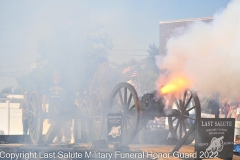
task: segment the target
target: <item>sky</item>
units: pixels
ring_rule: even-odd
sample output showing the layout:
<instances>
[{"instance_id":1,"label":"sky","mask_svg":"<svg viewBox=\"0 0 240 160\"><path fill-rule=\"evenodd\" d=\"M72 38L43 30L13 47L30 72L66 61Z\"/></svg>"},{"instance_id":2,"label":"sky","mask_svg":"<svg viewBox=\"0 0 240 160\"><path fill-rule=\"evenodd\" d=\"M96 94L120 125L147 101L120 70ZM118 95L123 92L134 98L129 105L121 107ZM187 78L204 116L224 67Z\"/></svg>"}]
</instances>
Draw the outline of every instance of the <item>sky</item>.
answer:
<instances>
[{"instance_id":1,"label":"sky","mask_svg":"<svg viewBox=\"0 0 240 160\"><path fill-rule=\"evenodd\" d=\"M159 38L159 22L163 21L205 17L212 17L215 13L220 12L225 8L230 1L228 0L136 0L59 0L44 0L40 1L24 0L19 1L7 0L0 0L0 52L1 56L0 63L0 89L10 86L16 85L16 78L22 74L28 72L31 64L40 58L40 53L45 51L41 44L46 43L51 43L51 51L56 52L63 49L70 49L77 52L81 49L81 45L77 44L76 40L81 41L81 37L87 32L91 34L99 34L103 33L108 35L112 41L113 47L108 56L109 62L121 63L126 62L133 58L140 59L146 57L149 44L155 44L158 48Z\"/></svg>"}]
</instances>

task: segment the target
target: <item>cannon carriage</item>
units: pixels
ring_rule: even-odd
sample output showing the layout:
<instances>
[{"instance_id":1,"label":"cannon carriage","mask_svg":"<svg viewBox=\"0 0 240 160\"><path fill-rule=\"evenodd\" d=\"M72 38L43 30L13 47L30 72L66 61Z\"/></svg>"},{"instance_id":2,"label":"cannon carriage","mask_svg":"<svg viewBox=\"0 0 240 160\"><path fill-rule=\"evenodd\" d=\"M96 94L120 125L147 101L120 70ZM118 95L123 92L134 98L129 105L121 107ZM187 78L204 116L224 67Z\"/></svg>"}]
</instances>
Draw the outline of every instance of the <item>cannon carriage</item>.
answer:
<instances>
[{"instance_id":1,"label":"cannon carriage","mask_svg":"<svg viewBox=\"0 0 240 160\"><path fill-rule=\"evenodd\" d=\"M133 86L127 83L119 83L115 88L112 93L110 97L109 106L109 113L122 113L123 117L123 128L122 132L123 138L123 145L128 145L142 128L145 127L148 122L156 117L168 117L169 130L173 138L179 141L183 138L196 120L201 117L201 113L200 102L198 97L196 93L189 90L186 90L181 93L172 93L171 95L167 95L168 97L168 103L163 95L161 96L158 95L157 91L152 91L154 92L144 94L142 97L138 97L137 93ZM190 144L194 140L195 136L194 134L189 136L185 143Z\"/></svg>"},{"instance_id":2,"label":"cannon carriage","mask_svg":"<svg viewBox=\"0 0 240 160\"><path fill-rule=\"evenodd\" d=\"M75 119L73 126L73 132L81 132L78 128L78 119L82 120L81 129L85 129L87 136L87 141L91 143L95 140L102 138L103 126L104 117L106 117L104 113L103 103L101 97L99 93L95 91L88 93L85 99L84 105L80 107L74 106L75 96L73 95L62 94L59 92L65 92L57 90L58 91L54 91L54 96L50 96L48 108L46 112L43 112L42 107L42 96L36 91L31 92L29 99L30 104L29 107L28 119L29 125L29 133L31 141L34 145L45 144L50 144L53 140L60 132L65 123ZM43 135L43 121L47 119L50 123L50 126L45 135ZM74 140L77 136L75 134Z\"/></svg>"},{"instance_id":3,"label":"cannon carriage","mask_svg":"<svg viewBox=\"0 0 240 160\"><path fill-rule=\"evenodd\" d=\"M169 102L166 101L166 97L157 95L157 91L145 94L141 97L139 97L134 87L128 83L122 82L114 88L110 96L108 106L104 105L98 92L93 92L87 96L88 126L88 141L92 142L99 139L106 138L107 122L106 118L108 113L121 113L122 117L123 127L121 132L122 136L122 145L128 145L142 128L145 127L148 122L156 117L167 117L168 119L169 129L172 136L179 141L186 135L191 126L190 121L194 121L201 117L200 103L197 94L189 90L186 90L181 93L174 93L168 96ZM43 113L41 105L42 105L41 99L38 93L34 91L30 96L29 119L29 131L32 144L51 143L53 139L60 131L64 123L70 119L74 119L76 115L72 112L64 111L64 114L49 113ZM47 133L42 137L43 119L54 119ZM185 143L190 144L194 139L194 134L189 137ZM67 106L70 104L64 102L64 99L59 102L64 104L62 106ZM191 114L192 111L195 114Z\"/></svg>"}]
</instances>

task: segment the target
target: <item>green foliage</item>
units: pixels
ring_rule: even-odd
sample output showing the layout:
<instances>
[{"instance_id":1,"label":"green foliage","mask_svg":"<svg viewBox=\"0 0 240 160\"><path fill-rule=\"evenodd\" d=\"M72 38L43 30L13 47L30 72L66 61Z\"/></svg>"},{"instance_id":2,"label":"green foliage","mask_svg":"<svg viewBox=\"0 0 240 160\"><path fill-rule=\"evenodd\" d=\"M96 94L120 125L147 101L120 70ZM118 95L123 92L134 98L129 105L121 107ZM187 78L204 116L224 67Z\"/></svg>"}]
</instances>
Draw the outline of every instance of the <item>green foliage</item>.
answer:
<instances>
[{"instance_id":1,"label":"green foliage","mask_svg":"<svg viewBox=\"0 0 240 160\"><path fill-rule=\"evenodd\" d=\"M78 51L70 50L67 52L64 50L57 52L50 52L50 50L47 52L42 52L42 57L39 61L36 69L21 76L18 80L18 84L25 90L31 91L34 90L38 90L40 91L49 84L52 80L53 70L59 70L62 74L64 80L67 84L69 88L72 92L78 92L76 91L82 92L85 90L87 90L91 82L93 76L98 67L97 59L101 56L107 55L107 50L111 48L111 42L108 42L109 39L106 38L106 36L100 36L95 38L97 39L92 39L92 41L89 41L89 38L82 40L90 42L89 44L81 49L78 53ZM51 47L46 45L45 47Z\"/></svg>"},{"instance_id":2,"label":"green foliage","mask_svg":"<svg viewBox=\"0 0 240 160\"><path fill-rule=\"evenodd\" d=\"M50 35L48 36L43 35L38 44L38 53L40 53L41 58L38 62L37 61L38 65L37 69L24 75L18 80L20 85L25 88L29 90L35 89L39 89L47 83L52 80L52 74L54 70L59 70L62 74L64 80L68 85L70 89L74 92L76 91L81 92L88 89L90 83L94 74L98 67L96 61L99 57L103 56L107 56L108 52L112 47L111 38L104 32L102 24L99 23L92 20L88 14L79 14L78 7L74 9L74 7L69 11L73 14L65 14L65 12L61 12L55 11L50 14L52 22L49 30ZM76 16L69 16L74 15Z\"/></svg>"},{"instance_id":3,"label":"green foliage","mask_svg":"<svg viewBox=\"0 0 240 160\"><path fill-rule=\"evenodd\" d=\"M49 82L51 77L50 75L50 71L48 70L42 70L38 68L37 68L23 75L17 80L19 85L24 91L28 91L30 92L34 90L38 90L40 92L46 87Z\"/></svg>"},{"instance_id":4,"label":"green foliage","mask_svg":"<svg viewBox=\"0 0 240 160\"><path fill-rule=\"evenodd\" d=\"M65 81L73 92L82 92L87 90L92 80L94 74L98 68L97 58L108 55L108 51L112 49L112 44L111 40L108 35L101 32L98 27L92 28L92 24L89 23L89 26L83 27L81 31L78 27L69 29L60 27L53 31L52 35L56 35L50 39L45 39L40 42L39 48L39 52L41 55L41 59L37 63L37 68L23 75L18 79L18 83L21 88L28 91L37 90L41 91L44 88L52 81L52 75L54 70L59 70L62 74ZM114 65L116 70L121 73L123 69L124 69L130 66L136 65L137 67L139 77L138 78L140 86L141 92L154 90L155 86L155 82L158 76L159 70L155 64L155 56L159 54L159 51L155 44L150 44L148 50L147 49L148 55L143 61L132 60L126 63L119 65ZM129 80L126 77L125 81ZM81 28L81 24L79 27Z\"/></svg>"},{"instance_id":5,"label":"green foliage","mask_svg":"<svg viewBox=\"0 0 240 160\"><path fill-rule=\"evenodd\" d=\"M159 70L157 66L156 67L155 56L159 54L159 51L155 44L150 44L149 47L148 51L148 55L144 60L143 58L142 63L141 72L139 74L139 79L141 87L141 92L150 92L156 89L155 84L159 74Z\"/></svg>"},{"instance_id":6,"label":"green foliage","mask_svg":"<svg viewBox=\"0 0 240 160\"><path fill-rule=\"evenodd\" d=\"M155 56L159 55L159 51L155 44L149 44L149 49L147 50L148 54L147 59L146 57L143 61L145 65L146 64L145 70L146 68L146 70L150 69L148 70L153 70L154 73L158 74L159 70L156 64Z\"/></svg>"},{"instance_id":7,"label":"green foliage","mask_svg":"<svg viewBox=\"0 0 240 160\"><path fill-rule=\"evenodd\" d=\"M157 75L153 70L146 70L144 67L139 75L140 87L142 88L140 88L142 93L146 92L150 92L154 90L155 90L156 86L155 83L158 77L158 73Z\"/></svg>"},{"instance_id":8,"label":"green foliage","mask_svg":"<svg viewBox=\"0 0 240 160\"><path fill-rule=\"evenodd\" d=\"M113 64L118 70L120 73L126 68L130 66L137 66L138 75L137 79L140 86L140 89L137 91L141 93L137 93L140 95L146 92L150 92L154 90L155 90L156 86L155 83L157 79L159 74L159 70L155 62L155 56L159 54L159 51L155 44L150 44L148 50L148 56L144 59L140 61L138 61L134 59L132 59L128 62L120 64ZM124 81L126 82L127 81L133 79L130 77L125 77Z\"/></svg>"}]
</instances>

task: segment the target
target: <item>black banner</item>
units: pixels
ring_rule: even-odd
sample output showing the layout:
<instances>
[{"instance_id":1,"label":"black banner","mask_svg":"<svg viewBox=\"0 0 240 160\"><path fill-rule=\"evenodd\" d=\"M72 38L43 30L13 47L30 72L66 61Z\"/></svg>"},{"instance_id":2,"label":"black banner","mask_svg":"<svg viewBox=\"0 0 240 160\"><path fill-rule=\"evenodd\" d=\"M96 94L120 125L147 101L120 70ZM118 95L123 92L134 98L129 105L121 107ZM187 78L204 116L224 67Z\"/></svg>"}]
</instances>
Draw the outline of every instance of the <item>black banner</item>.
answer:
<instances>
[{"instance_id":1,"label":"black banner","mask_svg":"<svg viewBox=\"0 0 240 160\"><path fill-rule=\"evenodd\" d=\"M107 118L108 124L107 122L108 126L108 134L107 132L108 142L110 144L122 144L122 115L121 113L111 113L109 114L108 114Z\"/></svg>"},{"instance_id":2,"label":"black banner","mask_svg":"<svg viewBox=\"0 0 240 160\"><path fill-rule=\"evenodd\" d=\"M234 134L235 120L234 118L201 118L198 120L197 127L197 137L195 145L196 145L197 157L197 158L201 159L214 158L225 158L232 157L233 155Z\"/></svg>"}]
</instances>

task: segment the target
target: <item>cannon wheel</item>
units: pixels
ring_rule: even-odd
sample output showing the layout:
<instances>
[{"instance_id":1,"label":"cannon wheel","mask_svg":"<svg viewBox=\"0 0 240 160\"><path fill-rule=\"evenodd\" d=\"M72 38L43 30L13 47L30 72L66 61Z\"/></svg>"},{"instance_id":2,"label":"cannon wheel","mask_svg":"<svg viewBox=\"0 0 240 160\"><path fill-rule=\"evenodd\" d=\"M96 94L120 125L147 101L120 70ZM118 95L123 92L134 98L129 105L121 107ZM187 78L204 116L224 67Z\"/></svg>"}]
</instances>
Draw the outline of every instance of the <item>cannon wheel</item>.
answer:
<instances>
[{"instance_id":1,"label":"cannon wheel","mask_svg":"<svg viewBox=\"0 0 240 160\"><path fill-rule=\"evenodd\" d=\"M177 95L178 94L173 94L171 98L172 103L171 105L176 107L176 108L179 112L179 116L177 117L168 117L168 122L171 135L179 141L181 140L190 128L193 123L197 120L196 119L201 117L201 113L200 102L198 97L197 94L188 90L185 90L183 94L181 93ZM195 135L191 135L186 141L185 144L188 144L192 143L195 138ZM191 112L196 113L190 115ZM192 124L191 123L189 122L192 122Z\"/></svg>"},{"instance_id":2,"label":"cannon wheel","mask_svg":"<svg viewBox=\"0 0 240 160\"><path fill-rule=\"evenodd\" d=\"M131 84L123 82L123 83L118 84L114 89L110 97L109 107L109 112L112 113L122 113L122 119L123 127L121 132L122 136L122 145L127 145L132 141L136 134L138 127L139 121L140 105L137 93L133 86Z\"/></svg>"},{"instance_id":3,"label":"cannon wheel","mask_svg":"<svg viewBox=\"0 0 240 160\"><path fill-rule=\"evenodd\" d=\"M100 139L102 135L103 123L103 110L102 101L100 95L96 92L95 91L91 93L90 94L88 98L88 104L87 102L88 108L89 118L88 131L89 141L92 142L95 140L99 140Z\"/></svg>"},{"instance_id":4,"label":"cannon wheel","mask_svg":"<svg viewBox=\"0 0 240 160\"><path fill-rule=\"evenodd\" d=\"M42 141L42 132L43 126L42 113L42 109L41 104L40 97L38 93L39 92L34 91L30 94L29 101L30 105L29 106L28 118L29 128L29 133L31 141L34 145L40 144Z\"/></svg>"}]
</instances>

